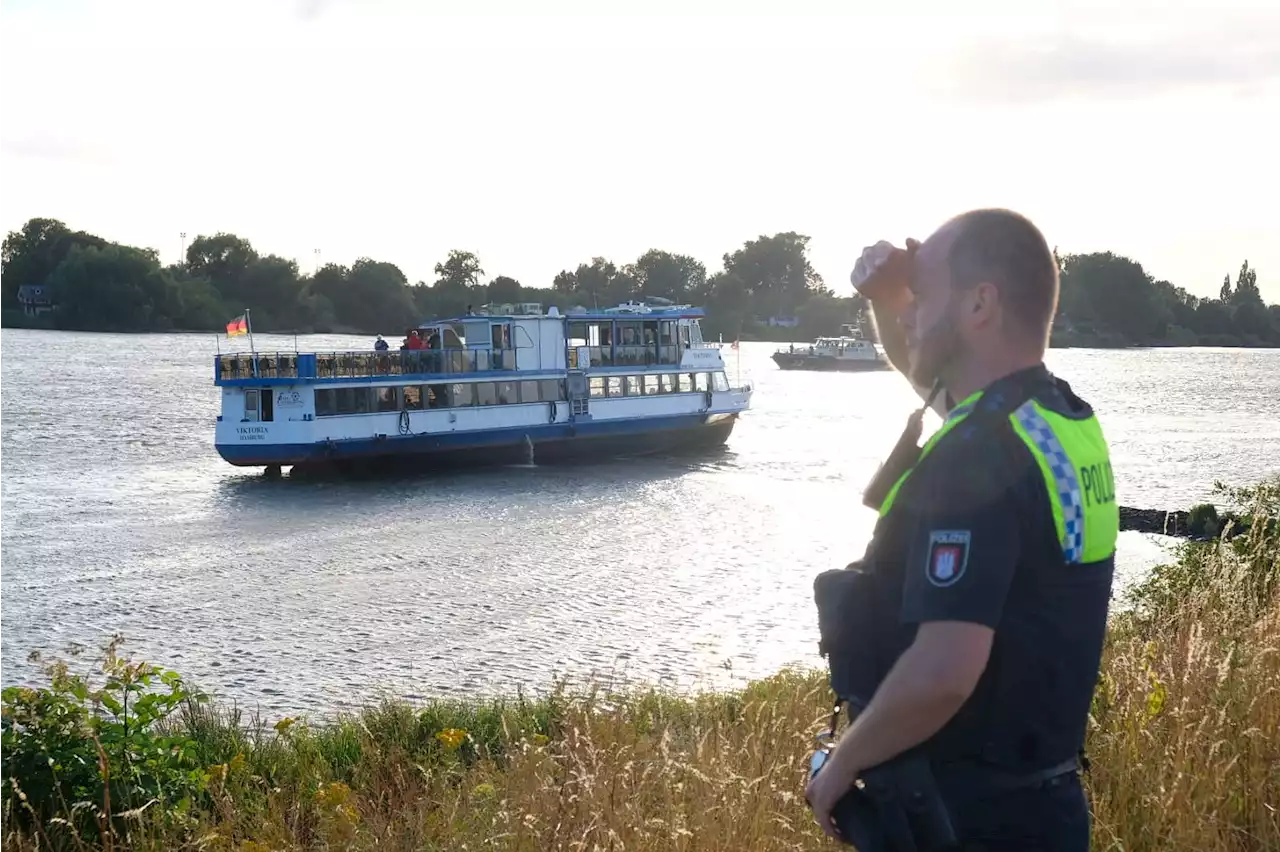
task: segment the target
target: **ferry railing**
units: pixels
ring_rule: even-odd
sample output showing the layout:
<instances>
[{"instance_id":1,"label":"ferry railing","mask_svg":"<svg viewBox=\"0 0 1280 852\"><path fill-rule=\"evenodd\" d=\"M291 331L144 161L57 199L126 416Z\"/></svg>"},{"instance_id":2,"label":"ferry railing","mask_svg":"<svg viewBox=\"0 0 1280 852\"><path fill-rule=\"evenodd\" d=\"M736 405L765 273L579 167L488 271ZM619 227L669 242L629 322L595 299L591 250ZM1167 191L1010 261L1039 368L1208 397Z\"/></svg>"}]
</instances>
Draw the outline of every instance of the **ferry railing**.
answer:
<instances>
[{"instance_id":1,"label":"ferry railing","mask_svg":"<svg viewBox=\"0 0 1280 852\"><path fill-rule=\"evenodd\" d=\"M450 349L404 350L396 352L337 352L316 354L316 376L320 378L358 378L412 374L459 374L496 371L514 371L516 367L516 349Z\"/></svg>"},{"instance_id":2,"label":"ferry railing","mask_svg":"<svg viewBox=\"0 0 1280 852\"><path fill-rule=\"evenodd\" d=\"M460 374L480 372L511 371L516 370L516 349L487 350L454 348L430 350L402 350L397 352L355 351L308 354L290 353L240 353L216 356L216 371L220 380L295 378L371 378L412 374Z\"/></svg>"},{"instance_id":3,"label":"ferry railing","mask_svg":"<svg viewBox=\"0 0 1280 852\"><path fill-rule=\"evenodd\" d=\"M248 353L217 356L219 376L223 379L280 378L296 378L298 374L298 353L259 353L255 355Z\"/></svg>"}]
</instances>

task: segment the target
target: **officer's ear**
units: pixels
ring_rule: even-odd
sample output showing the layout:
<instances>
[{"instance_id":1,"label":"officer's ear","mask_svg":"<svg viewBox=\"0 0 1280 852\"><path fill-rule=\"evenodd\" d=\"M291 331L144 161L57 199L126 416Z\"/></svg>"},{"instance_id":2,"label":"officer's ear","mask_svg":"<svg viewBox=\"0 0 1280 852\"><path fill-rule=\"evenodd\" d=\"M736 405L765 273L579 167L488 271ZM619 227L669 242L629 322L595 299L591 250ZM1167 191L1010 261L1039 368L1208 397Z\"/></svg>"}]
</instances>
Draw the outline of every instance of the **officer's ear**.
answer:
<instances>
[{"instance_id":1,"label":"officer's ear","mask_svg":"<svg viewBox=\"0 0 1280 852\"><path fill-rule=\"evenodd\" d=\"M972 287L968 295L966 312L970 323L976 327L982 327L999 321L1001 304L999 289L991 282L983 281Z\"/></svg>"}]
</instances>

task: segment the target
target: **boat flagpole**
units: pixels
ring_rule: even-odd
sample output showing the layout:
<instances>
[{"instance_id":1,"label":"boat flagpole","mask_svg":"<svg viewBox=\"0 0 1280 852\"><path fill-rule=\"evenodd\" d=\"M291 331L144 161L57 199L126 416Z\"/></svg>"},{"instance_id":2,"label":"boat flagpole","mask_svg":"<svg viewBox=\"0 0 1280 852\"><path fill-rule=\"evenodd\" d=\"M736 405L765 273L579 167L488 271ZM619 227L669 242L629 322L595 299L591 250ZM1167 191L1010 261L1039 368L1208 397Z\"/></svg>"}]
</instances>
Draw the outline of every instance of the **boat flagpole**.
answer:
<instances>
[{"instance_id":1,"label":"boat flagpole","mask_svg":"<svg viewBox=\"0 0 1280 852\"><path fill-rule=\"evenodd\" d=\"M245 310L246 328L249 340L251 351L251 362L253 365L253 372L255 377L257 377L257 365L256 350L254 345L250 311L247 307Z\"/></svg>"}]
</instances>

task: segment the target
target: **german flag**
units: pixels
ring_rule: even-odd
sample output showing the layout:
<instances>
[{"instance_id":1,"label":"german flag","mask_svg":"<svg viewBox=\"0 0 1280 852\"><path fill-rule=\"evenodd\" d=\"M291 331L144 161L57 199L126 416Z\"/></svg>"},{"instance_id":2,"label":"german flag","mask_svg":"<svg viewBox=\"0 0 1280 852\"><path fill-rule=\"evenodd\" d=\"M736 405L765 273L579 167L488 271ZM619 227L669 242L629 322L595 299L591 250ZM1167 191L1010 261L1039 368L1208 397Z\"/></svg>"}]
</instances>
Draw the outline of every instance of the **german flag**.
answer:
<instances>
[{"instance_id":1,"label":"german flag","mask_svg":"<svg viewBox=\"0 0 1280 852\"><path fill-rule=\"evenodd\" d=\"M228 337L233 337L247 334L247 317L243 314L226 324L226 332Z\"/></svg>"}]
</instances>

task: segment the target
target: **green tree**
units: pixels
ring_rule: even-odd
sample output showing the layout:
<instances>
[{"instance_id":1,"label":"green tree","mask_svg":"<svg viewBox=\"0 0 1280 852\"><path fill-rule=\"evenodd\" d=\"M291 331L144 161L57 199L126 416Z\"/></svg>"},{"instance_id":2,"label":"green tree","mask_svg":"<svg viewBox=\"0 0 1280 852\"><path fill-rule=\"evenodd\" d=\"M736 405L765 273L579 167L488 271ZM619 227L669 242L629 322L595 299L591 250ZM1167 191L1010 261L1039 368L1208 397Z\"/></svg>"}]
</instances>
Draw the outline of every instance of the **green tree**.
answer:
<instances>
[{"instance_id":1,"label":"green tree","mask_svg":"<svg viewBox=\"0 0 1280 852\"><path fill-rule=\"evenodd\" d=\"M785 232L748 241L739 249L723 257L725 272L737 278L745 287L751 298L753 312L760 318L793 315L800 304L813 294L831 294L808 259L807 250L810 237L793 232Z\"/></svg>"},{"instance_id":2,"label":"green tree","mask_svg":"<svg viewBox=\"0 0 1280 852\"><path fill-rule=\"evenodd\" d=\"M32 218L25 223L21 229L9 232L0 249L0 279L3 291L3 306L7 308L18 307L18 290L24 285L46 284L53 272L74 248L106 247L108 242L96 236L80 231L73 232L59 220L45 218Z\"/></svg>"},{"instance_id":3,"label":"green tree","mask_svg":"<svg viewBox=\"0 0 1280 852\"><path fill-rule=\"evenodd\" d=\"M522 301L522 288L520 282L514 278L499 275L489 282L487 295L489 303L514 303Z\"/></svg>"},{"instance_id":4,"label":"green tree","mask_svg":"<svg viewBox=\"0 0 1280 852\"><path fill-rule=\"evenodd\" d=\"M252 299L253 294L247 279L248 268L259 257L249 241L232 234L220 232L212 236L197 236L186 250L186 266L190 275L208 279L230 305L238 302L247 305Z\"/></svg>"},{"instance_id":5,"label":"green tree","mask_svg":"<svg viewBox=\"0 0 1280 852\"><path fill-rule=\"evenodd\" d=\"M657 297L667 299L679 304L683 304L705 292L707 276L705 265L691 256L675 254L651 248L625 270L625 274L634 281L640 295L644 297Z\"/></svg>"},{"instance_id":6,"label":"green tree","mask_svg":"<svg viewBox=\"0 0 1280 852\"><path fill-rule=\"evenodd\" d=\"M437 276L436 286L446 285L458 288L473 288L478 286L481 277L484 273L478 257L473 252L458 250L451 250L446 260L435 265L434 271Z\"/></svg>"},{"instance_id":7,"label":"green tree","mask_svg":"<svg viewBox=\"0 0 1280 852\"><path fill-rule=\"evenodd\" d=\"M183 316L184 310L180 289L171 276L156 263L154 256L135 248L110 244L104 248L75 246L47 280L56 301L55 317L60 328L89 330L143 330L162 331L172 328L174 318Z\"/></svg>"},{"instance_id":8,"label":"green tree","mask_svg":"<svg viewBox=\"0 0 1280 852\"><path fill-rule=\"evenodd\" d=\"M1171 308L1159 298L1156 285L1138 262L1109 252L1066 256L1061 280L1062 302L1068 313L1092 323L1101 330L1110 331L1126 342L1149 343L1161 340L1173 318Z\"/></svg>"}]
</instances>

